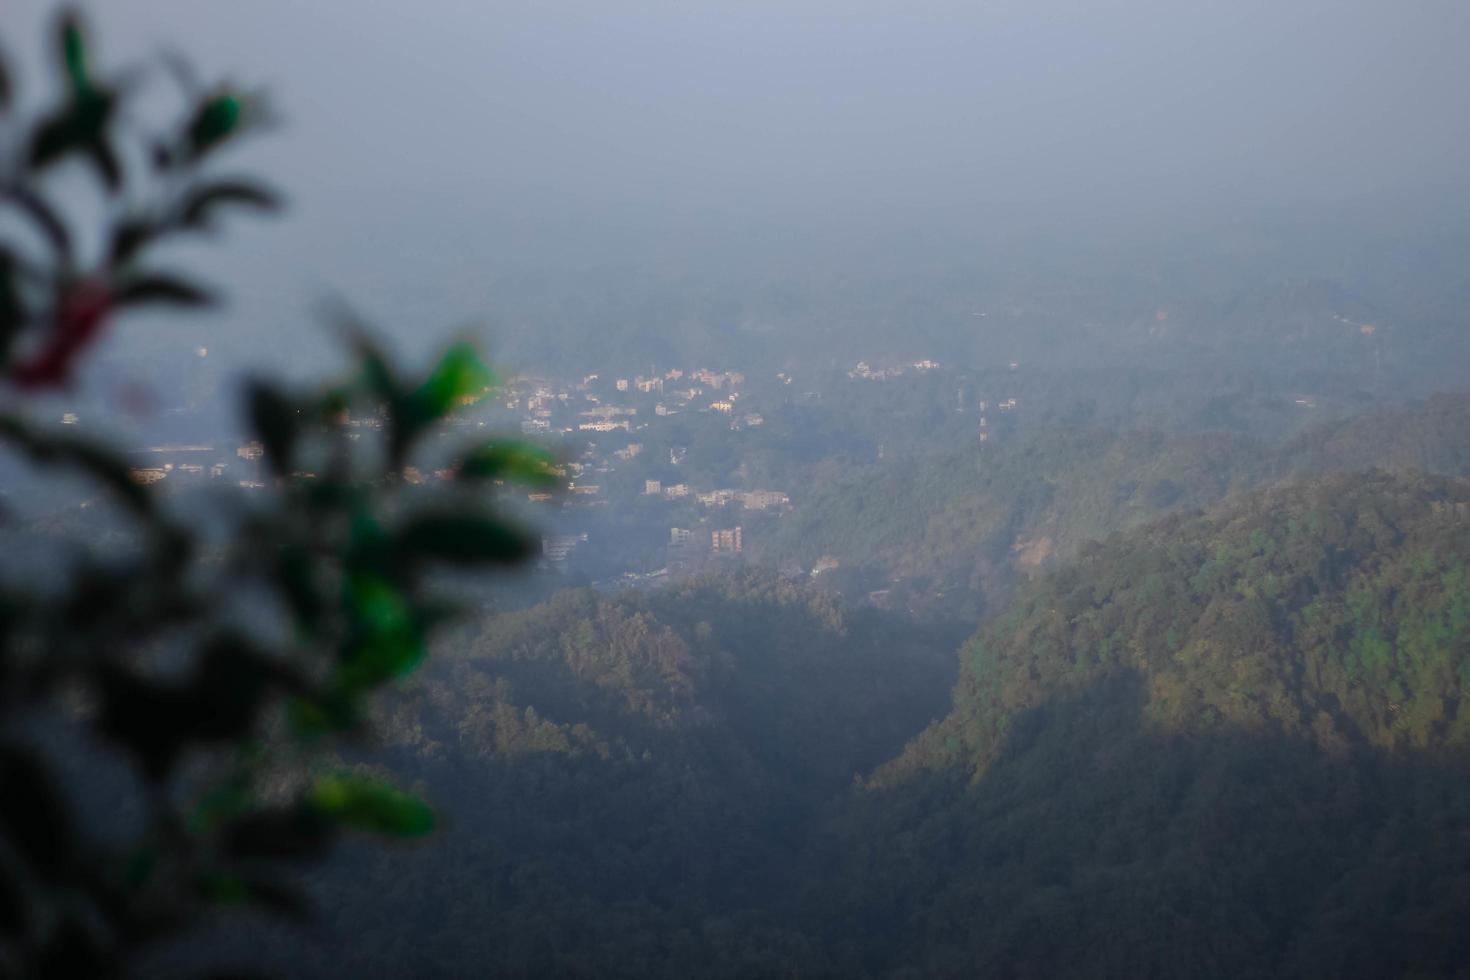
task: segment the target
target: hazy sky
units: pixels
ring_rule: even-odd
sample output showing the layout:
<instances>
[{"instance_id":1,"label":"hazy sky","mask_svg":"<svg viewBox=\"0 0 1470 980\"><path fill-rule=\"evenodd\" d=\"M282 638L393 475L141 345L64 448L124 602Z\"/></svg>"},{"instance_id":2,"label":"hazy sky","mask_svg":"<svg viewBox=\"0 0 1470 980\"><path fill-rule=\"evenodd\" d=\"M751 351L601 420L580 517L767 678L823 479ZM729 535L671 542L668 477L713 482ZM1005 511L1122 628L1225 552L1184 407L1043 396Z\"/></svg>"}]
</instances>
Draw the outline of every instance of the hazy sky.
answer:
<instances>
[{"instance_id":1,"label":"hazy sky","mask_svg":"<svg viewBox=\"0 0 1470 980\"><path fill-rule=\"evenodd\" d=\"M1460 0L1285 0L1073 2L679 2L432 0L414 4L368 0L115 0L93 6L109 49L120 54L174 42L206 67L270 86L292 126L276 147L293 180L305 187L393 187L408 181L494 197L549 193L641 202L820 201L934 202L1086 198L1095 195L1271 198L1305 192L1331 195L1461 181L1470 170L1470 147L1463 105L1470 83L1470 5ZM4 0L6 39L17 49L50 3Z\"/></svg>"},{"instance_id":2,"label":"hazy sky","mask_svg":"<svg viewBox=\"0 0 1470 980\"><path fill-rule=\"evenodd\" d=\"M251 285L242 314L252 321L298 315L311 290L329 283L396 317L461 319L496 302L478 287L478 270L534 254L562 262L614 260L638 239L637 221L683 220L717 239L721 222L800 219L818 225L870 215L954 214L997 203L1054 223L1090 212L1179 214L1295 202L1353 202L1383 194L1461 193L1470 174L1470 4L1460 0L1126 0L969 2L677 2L438 0L113 0L91 4L105 61L176 45L205 70L268 88L287 123L250 157L295 193L289 225L231 242ZM36 0L0 0L0 35L11 52L30 54L53 5Z\"/></svg>"}]
</instances>

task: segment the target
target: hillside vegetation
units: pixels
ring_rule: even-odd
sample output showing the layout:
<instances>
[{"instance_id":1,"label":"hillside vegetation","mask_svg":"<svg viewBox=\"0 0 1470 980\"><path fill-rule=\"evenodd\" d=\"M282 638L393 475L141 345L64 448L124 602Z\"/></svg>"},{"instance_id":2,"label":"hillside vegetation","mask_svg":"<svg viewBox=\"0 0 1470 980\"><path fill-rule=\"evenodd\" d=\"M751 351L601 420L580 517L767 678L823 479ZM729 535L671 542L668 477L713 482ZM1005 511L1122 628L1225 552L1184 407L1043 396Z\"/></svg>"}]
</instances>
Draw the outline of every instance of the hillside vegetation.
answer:
<instances>
[{"instance_id":1,"label":"hillside vegetation","mask_svg":"<svg viewBox=\"0 0 1470 980\"><path fill-rule=\"evenodd\" d=\"M762 546L765 558L804 567L826 554L841 560L848 592L890 589L894 603L970 621L1002 609L1018 582L1073 559L1084 544L1181 510L1212 505L1233 494L1304 475L1380 467L1461 476L1470 474L1470 395L1439 395L1418 408L1365 415L1316 426L1282 444L1270 445L1231 435L1059 430L1031 435L1008 444L972 447L871 469L798 499L796 510Z\"/></svg>"},{"instance_id":2,"label":"hillside vegetation","mask_svg":"<svg viewBox=\"0 0 1470 980\"><path fill-rule=\"evenodd\" d=\"M1274 487L1209 510L1192 510L1082 548L1075 562L1024 587L1010 608L965 642L948 706L952 646L891 613L846 610L812 587L750 573L697 580L659 592L611 598L582 590L486 623L451 661L406 694L385 719L392 768L413 773L455 822L433 849L386 858L352 850L341 861L375 886L352 889L335 873L318 883L330 930L357 936L350 951L240 937L301 974L575 976L1141 976L1451 976L1470 956L1462 925L1470 911L1470 723L1461 707L1470 671L1470 480L1369 471Z\"/></svg>"},{"instance_id":3,"label":"hillside vegetation","mask_svg":"<svg viewBox=\"0 0 1470 980\"><path fill-rule=\"evenodd\" d=\"M763 574L735 574L693 581L655 593L611 597L576 589L525 611L499 616L445 646L444 659L382 719L390 769L415 778L452 823L432 847L388 856L353 849L319 883L319 902L329 913L321 947L281 933L262 946L258 930L220 940L215 947L252 959L262 954L292 975L413 976L747 976L821 968L821 950L769 907L773 897L792 893L802 853L827 804L946 710L958 638L927 633L909 622L875 610L843 611L830 596ZM333 937L353 935L347 949Z\"/></svg>"},{"instance_id":4,"label":"hillside vegetation","mask_svg":"<svg viewBox=\"0 0 1470 980\"><path fill-rule=\"evenodd\" d=\"M1470 482L1369 472L1268 490L1211 513L1182 514L1085 550L1074 565L1037 583L964 646L953 711L878 772L829 840L823 889L841 909L831 936L870 936L848 950L869 971L911 966L917 975L1451 976L1470 953L1461 925L1470 909L1470 719L1460 710L1470 673Z\"/></svg>"}]
</instances>

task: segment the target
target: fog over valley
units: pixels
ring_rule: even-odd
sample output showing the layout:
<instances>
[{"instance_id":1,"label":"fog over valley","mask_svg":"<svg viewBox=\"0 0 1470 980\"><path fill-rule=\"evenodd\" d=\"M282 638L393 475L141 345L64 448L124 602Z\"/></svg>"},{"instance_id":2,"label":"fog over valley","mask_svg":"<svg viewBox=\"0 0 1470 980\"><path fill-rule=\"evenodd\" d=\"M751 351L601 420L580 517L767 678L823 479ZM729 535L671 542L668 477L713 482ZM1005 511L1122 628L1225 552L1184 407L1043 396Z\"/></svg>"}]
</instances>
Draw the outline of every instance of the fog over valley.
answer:
<instances>
[{"instance_id":1,"label":"fog over valley","mask_svg":"<svg viewBox=\"0 0 1470 980\"><path fill-rule=\"evenodd\" d=\"M623 978L1464 977L1470 968L1470 272L1470 8L1461 3L865 0L347 3L0 0L0 980L209 976Z\"/></svg>"}]
</instances>

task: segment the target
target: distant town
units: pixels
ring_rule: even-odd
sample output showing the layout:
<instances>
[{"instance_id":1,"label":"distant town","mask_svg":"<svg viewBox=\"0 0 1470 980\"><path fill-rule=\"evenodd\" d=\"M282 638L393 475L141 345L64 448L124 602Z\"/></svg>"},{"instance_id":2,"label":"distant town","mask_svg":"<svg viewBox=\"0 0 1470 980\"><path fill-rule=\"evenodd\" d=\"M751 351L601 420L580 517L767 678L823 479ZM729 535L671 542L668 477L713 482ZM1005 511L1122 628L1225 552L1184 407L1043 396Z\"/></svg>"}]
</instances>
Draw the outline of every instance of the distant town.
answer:
<instances>
[{"instance_id":1,"label":"distant town","mask_svg":"<svg viewBox=\"0 0 1470 980\"><path fill-rule=\"evenodd\" d=\"M792 372L782 371L755 380L742 371L702 367L650 369L629 375L595 373L568 380L542 374L519 375L467 398L447 420L444 437L462 446L466 428L500 436L508 431L548 447L558 456L563 491L523 490L522 504L543 533L539 562L544 570L563 571L586 563L598 583L628 585L657 581L670 573L738 559L752 542L789 512L801 487L771 484L747 470L740 455L742 439L765 438L763 445L780 445L783 436L767 432L771 413L821 403L823 392L804 389ZM217 441L149 445L133 450L130 477L140 484L164 484L167 491L214 483L260 491L271 481L259 442ZM862 386L920 378L941 370L940 361L925 359L880 364L861 359L838 374L838 383L857 386L849 396L863 401ZM956 385L956 408L968 414L975 445L991 441L997 419L1013 415L1020 408L1017 397L976 398L964 383ZM412 485L453 479L452 459L435 464L405 467L402 478ZM345 425L366 432L383 425L378 415L345 416ZM709 458L732 439L731 464L723 470ZM804 571L815 578L833 569L836 561L823 558ZM66 426L86 421L70 410L59 420ZM874 457L882 460L886 448L880 441ZM600 551L606 561L581 560ZM299 471L294 478L311 479L315 474Z\"/></svg>"}]
</instances>

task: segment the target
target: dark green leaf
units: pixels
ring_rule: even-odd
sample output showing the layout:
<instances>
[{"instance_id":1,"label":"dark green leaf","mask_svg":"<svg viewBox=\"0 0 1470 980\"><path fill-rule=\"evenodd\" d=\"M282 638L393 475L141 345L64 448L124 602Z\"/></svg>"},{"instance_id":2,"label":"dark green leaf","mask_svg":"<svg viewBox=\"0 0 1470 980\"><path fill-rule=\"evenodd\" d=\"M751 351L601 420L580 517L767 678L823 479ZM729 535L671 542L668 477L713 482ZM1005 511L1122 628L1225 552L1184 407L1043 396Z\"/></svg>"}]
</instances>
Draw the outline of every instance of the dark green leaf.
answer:
<instances>
[{"instance_id":1,"label":"dark green leaf","mask_svg":"<svg viewBox=\"0 0 1470 980\"><path fill-rule=\"evenodd\" d=\"M65 805L52 778L33 753L13 747L0 747L0 836L23 857L38 874L54 879L61 875L66 865L76 856Z\"/></svg>"},{"instance_id":2,"label":"dark green leaf","mask_svg":"<svg viewBox=\"0 0 1470 980\"><path fill-rule=\"evenodd\" d=\"M299 688L295 679L274 661L253 651L241 639L227 636L211 639L193 676L185 684L147 677L117 665L105 664L97 673L101 703L100 731L137 754L144 773L154 780L164 776L177 758L192 742L237 741L251 730L260 716L262 704L273 690Z\"/></svg>"},{"instance_id":3,"label":"dark green leaf","mask_svg":"<svg viewBox=\"0 0 1470 980\"><path fill-rule=\"evenodd\" d=\"M205 227L213 214L219 207L236 205L263 211L275 211L282 205L279 196L273 191L261 185L246 181L222 181L196 189L186 198L180 213L180 222L189 227Z\"/></svg>"},{"instance_id":4,"label":"dark green leaf","mask_svg":"<svg viewBox=\"0 0 1470 980\"><path fill-rule=\"evenodd\" d=\"M245 884L238 876L216 873L200 875L197 884L201 897L212 902L225 905L242 905L248 900L248 890Z\"/></svg>"},{"instance_id":5,"label":"dark green leaf","mask_svg":"<svg viewBox=\"0 0 1470 980\"><path fill-rule=\"evenodd\" d=\"M29 161L32 168L40 169L72 153L81 151L94 152L93 148L102 142L116 104L116 96L111 92L100 90L88 90L40 125L33 138L30 150Z\"/></svg>"},{"instance_id":6,"label":"dark green leaf","mask_svg":"<svg viewBox=\"0 0 1470 980\"><path fill-rule=\"evenodd\" d=\"M288 702L288 717L293 733L302 738L313 738L333 732L349 731L358 725L362 713L358 695L359 686L339 683L329 691L314 698L295 698Z\"/></svg>"},{"instance_id":7,"label":"dark green leaf","mask_svg":"<svg viewBox=\"0 0 1470 980\"><path fill-rule=\"evenodd\" d=\"M0 367L8 361L10 346L16 334L20 333L25 321L25 311L20 292L18 281L20 273L19 265L13 252L4 246L0 246Z\"/></svg>"},{"instance_id":8,"label":"dark green leaf","mask_svg":"<svg viewBox=\"0 0 1470 980\"><path fill-rule=\"evenodd\" d=\"M154 781L162 780L184 748L190 712L188 704L178 692L159 682L143 678L118 666L104 664L97 672L101 706L98 731L134 753L145 776Z\"/></svg>"},{"instance_id":9,"label":"dark green leaf","mask_svg":"<svg viewBox=\"0 0 1470 980\"><path fill-rule=\"evenodd\" d=\"M107 190L114 193L120 189L122 181L121 166L115 153L104 137L88 143L87 154Z\"/></svg>"},{"instance_id":10,"label":"dark green leaf","mask_svg":"<svg viewBox=\"0 0 1470 980\"><path fill-rule=\"evenodd\" d=\"M4 57L0 54L0 114L5 113L10 108L14 95L13 81L7 64Z\"/></svg>"},{"instance_id":11,"label":"dark green leaf","mask_svg":"<svg viewBox=\"0 0 1470 980\"><path fill-rule=\"evenodd\" d=\"M434 812L419 798L375 777L348 772L323 774L316 779L307 797L308 804L317 812L343 827L398 836L421 836L433 830L435 823Z\"/></svg>"},{"instance_id":12,"label":"dark green leaf","mask_svg":"<svg viewBox=\"0 0 1470 980\"><path fill-rule=\"evenodd\" d=\"M245 104L241 97L231 92L225 91L204 99L197 107L186 131L190 156L196 160L221 144L237 130L244 113Z\"/></svg>"},{"instance_id":13,"label":"dark green leaf","mask_svg":"<svg viewBox=\"0 0 1470 980\"><path fill-rule=\"evenodd\" d=\"M33 221L50 244L56 254L64 260L69 259L72 253L71 236L59 213L31 187L16 185L0 191L0 195L12 202Z\"/></svg>"},{"instance_id":14,"label":"dark green leaf","mask_svg":"<svg viewBox=\"0 0 1470 980\"><path fill-rule=\"evenodd\" d=\"M364 336L358 335L356 344L361 362L362 384L376 397L391 405L395 404L402 396L400 387L387 359L377 347Z\"/></svg>"},{"instance_id":15,"label":"dark green leaf","mask_svg":"<svg viewBox=\"0 0 1470 980\"><path fill-rule=\"evenodd\" d=\"M13 443L39 463L63 463L76 466L112 490L124 504L141 516L151 517L153 513L153 498L148 489L131 479L129 463L102 446L82 439L51 436L36 432L15 417L0 416L0 437Z\"/></svg>"},{"instance_id":16,"label":"dark green leaf","mask_svg":"<svg viewBox=\"0 0 1470 980\"><path fill-rule=\"evenodd\" d=\"M256 905L268 911L294 919L304 919L310 916L310 905L298 892L278 882L255 873L230 873L216 871L201 873L196 880L199 895L206 900L219 905L231 906Z\"/></svg>"},{"instance_id":17,"label":"dark green leaf","mask_svg":"<svg viewBox=\"0 0 1470 980\"><path fill-rule=\"evenodd\" d=\"M338 681L350 691L370 687L391 677L406 674L422 661L425 651L423 632L416 616L401 591L385 579L375 574L358 573L349 576L346 585L348 608L354 622L354 640L349 643Z\"/></svg>"},{"instance_id":18,"label":"dark green leaf","mask_svg":"<svg viewBox=\"0 0 1470 980\"><path fill-rule=\"evenodd\" d=\"M308 635L313 635L321 618L325 605L317 587L314 566L308 553L300 547L291 546L282 549L276 557L274 569L274 579L301 629Z\"/></svg>"},{"instance_id":19,"label":"dark green leaf","mask_svg":"<svg viewBox=\"0 0 1470 980\"><path fill-rule=\"evenodd\" d=\"M236 858L304 859L320 857L330 842L328 826L317 811L309 807L286 807L252 813L230 823L223 832L222 845L224 852Z\"/></svg>"},{"instance_id":20,"label":"dark green leaf","mask_svg":"<svg viewBox=\"0 0 1470 980\"><path fill-rule=\"evenodd\" d=\"M158 849L153 846L143 846L137 848L126 862L123 873L123 882L131 888L139 888L148 882L157 866L159 854Z\"/></svg>"},{"instance_id":21,"label":"dark green leaf","mask_svg":"<svg viewBox=\"0 0 1470 980\"><path fill-rule=\"evenodd\" d=\"M121 266L132 260L140 250L157 236L160 230L154 222L145 217L133 217L120 220L114 229L110 251L110 263L115 266Z\"/></svg>"},{"instance_id":22,"label":"dark green leaf","mask_svg":"<svg viewBox=\"0 0 1470 980\"><path fill-rule=\"evenodd\" d=\"M202 654L199 667L185 694L191 715L188 726L189 737L200 740L217 741L236 739L246 734L258 719L265 698L275 689L300 687L299 683L281 664L254 650L240 637L224 635L211 640Z\"/></svg>"},{"instance_id":23,"label":"dark green leaf","mask_svg":"<svg viewBox=\"0 0 1470 980\"><path fill-rule=\"evenodd\" d=\"M295 444L299 433L299 413L295 405L278 389L260 381L249 384L246 395L251 426L264 447L268 461L279 476L290 473Z\"/></svg>"},{"instance_id":24,"label":"dark green leaf","mask_svg":"<svg viewBox=\"0 0 1470 980\"><path fill-rule=\"evenodd\" d=\"M31 165L36 168L41 168L69 153L86 145L88 134L79 124L74 112L69 108L43 121L36 129L32 140L29 158Z\"/></svg>"},{"instance_id":25,"label":"dark green leaf","mask_svg":"<svg viewBox=\"0 0 1470 980\"><path fill-rule=\"evenodd\" d=\"M140 304L166 304L188 307L202 307L213 303L213 298L206 290L190 282L169 274L143 274L129 279L119 285L113 295L115 303L120 306Z\"/></svg>"},{"instance_id":26,"label":"dark green leaf","mask_svg":"<svg viewBox=\"0 0 1470 980\"><path fill-rule=\"evenodd\" d=\"M147 488L133 479L127 462L102 445L77 439L58 439L54 443L62 456L81 468L108 487L137 514L151 516L153 512L153 497Z\"/></svg>"},{"instance_id":27,"label":"dark green leaf","mask_svg":"<svg viewBox=\"0 0 1470 980\"><path fill-rule=\"evenodd\" d=\"M393 560L392 542L387 532L374 514L367 507L360 506L354 509L351 516L349 562L354 567L360 569L375 569L381 572L390 571L385 565Z\"/></svg>"},{"instance_id":28,"label":"dark green leaf","mask_svg":"<svg viewBox=\"0 0 1470 980\"><path fill-rule=\"evenodd\" d=\"M304 921L312 918L312 908L308 899L298 890L281 882L256 874L243 876L250 903L272 914L291 920Z\"/></svg>"},{"instance_id":29,"label":"dark green leaf","mask_svg":"<svg viewBox=\"0 0 1470 980\"><path fill-rule=\"evenodd\" d=\"M83 26L77 11L67 10L61 16L58 26L58 40L64 72L74 97L86 92L90 87L90 82L87 63L87 47Z\"/></svg>"},{"instance_id":30,"label":"dark green leaf","mask_svg":"<svg viewBox=\"0 0 1470 980\"><path fill-rule=\"evenodd\" d=\"M543 449L523 441L503 441L476 449L466 456L460 465L459 472L462 476L487 479L509 479L544 487L558 486L560 480L554 458Z\"/></svg>"},{"instance_id":31,"label":"dark green leaf","mask_svg":"<svg viewBox=\"0 0 1470 980\"><path fill-rule=\"evenodd\" d=\"M531 555L532 542L525 533L504 522L475 513L434 513L417 517L404 526L397 536L398 552L407 560L422 559L467 564L501 563L508 564L520 562Z\"/></svg>"},{"instance_id":32,"label":"dark green leaf","mask_svg":"<svg viewBox=\"0 0 1470 980\"><path fill-rule=\"evenodd\" d=\"M24 934L36 903L28 893L29 889L16 868L0 864L0 937L17 937Z\"/></svg>"},{"instance_id":33,"label":"dark green leaf","mask_svg":"<svg viewBox=\"0 0 1470 980\"><path fill-rule=\"evenodd\" d=\"M98 977L113 973L111 951L105 948L91 917L78 910L64 914L60 923L51 927L36 959L36 971L31 975L46 978Z\"/></svg>"},{"instance_id":34,"label":"dark green leaf","mask_svg":"<svg viewBox=\"0 0 1470 980\"><path fill-rule=\"evenodd\" d=\"M440 418L459 405L476 400L497 382L495 376L479 357L473 346L467 343L458 343L449 348L424 383L410 395L405 410L404 424L412 432Z\"/></svg>"}]
</instances>

